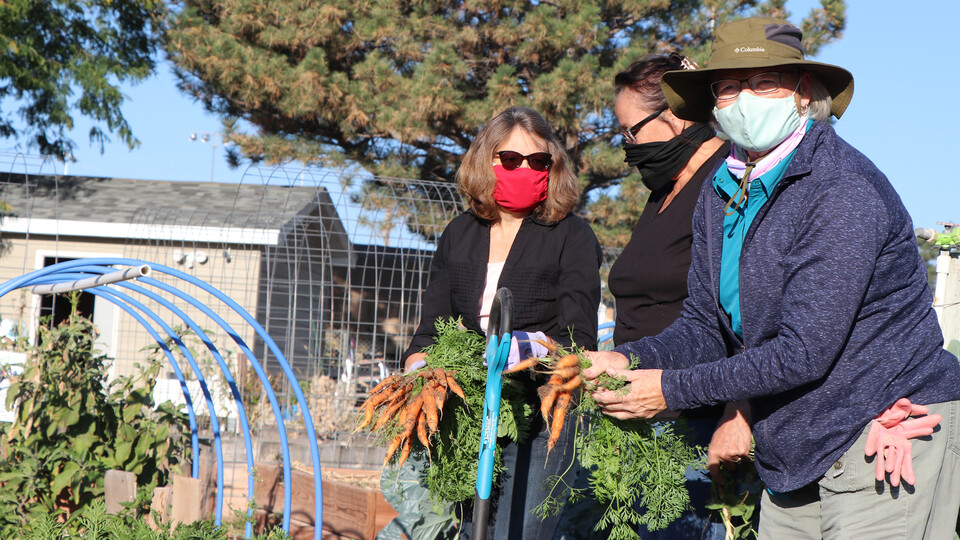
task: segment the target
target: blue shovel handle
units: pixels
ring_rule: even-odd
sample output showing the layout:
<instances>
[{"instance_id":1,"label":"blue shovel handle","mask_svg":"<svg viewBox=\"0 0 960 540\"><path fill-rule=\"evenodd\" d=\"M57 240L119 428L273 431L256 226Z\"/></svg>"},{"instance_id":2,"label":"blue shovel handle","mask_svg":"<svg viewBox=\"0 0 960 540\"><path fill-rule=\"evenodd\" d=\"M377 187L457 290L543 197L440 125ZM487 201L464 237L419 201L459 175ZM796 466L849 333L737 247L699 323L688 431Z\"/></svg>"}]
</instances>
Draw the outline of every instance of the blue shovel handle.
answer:
<instances>
[{"instance_id":1,"label":"blue shovel handle","mask_svg":"<svg viewBox=\"0 0 960 540\"><path fill-rule=\"evenodd\" d=\"M485 538L490 511L490 496L492 489L493 471L502 387L502 375L510 349L511 341L513 301L511 292L506 288L499 288L492 303L488 329L489 339L485 354L488 367L484 404L473 519L473 539L480 540Z\"/></svg>"}]
</instances>

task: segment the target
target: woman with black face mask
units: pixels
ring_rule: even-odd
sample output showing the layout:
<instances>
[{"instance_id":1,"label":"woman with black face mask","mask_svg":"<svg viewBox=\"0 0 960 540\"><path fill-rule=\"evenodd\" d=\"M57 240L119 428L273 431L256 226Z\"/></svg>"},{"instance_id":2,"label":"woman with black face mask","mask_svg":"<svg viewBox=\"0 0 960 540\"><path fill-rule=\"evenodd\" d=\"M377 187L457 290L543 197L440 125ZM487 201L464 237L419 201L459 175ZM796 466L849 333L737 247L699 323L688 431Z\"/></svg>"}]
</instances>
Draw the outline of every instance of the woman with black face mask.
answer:
<instances>
[{"instance_id":1,"label":"woman with black face mask","mask_svg":"<svg viewBox=\"0 0 960 540\"><path fill-rule=\"evenodd\" d=\"M687 294L687 274L691 259L692 215L703 182L708 181L715 166L729 154L729 144L721 140L708 124L679 119L671 112L661 90L661 77L665 71L696 68L691 62L678 54L647 56L633 63L615 78L616 93L615 112L623 131L626 162L640 171L642 181L651 193L630 240L612 267L609 276L609 287L616 299L616 324L613 338L617 345L658 334L678 317ZM713 408L685 413L686 420L692 429L696 445L710 445L708 464L715 474L723 463L731 468L750 451L751 435L746 421L747 407L729 404L726 409ZM641 538L702 539L723 538L723 526L703 508L710 495L710 481L705 472L690 470L687 475L693 509L665 530L652 533L641 526Z\"/></svg>"}]
</instances>

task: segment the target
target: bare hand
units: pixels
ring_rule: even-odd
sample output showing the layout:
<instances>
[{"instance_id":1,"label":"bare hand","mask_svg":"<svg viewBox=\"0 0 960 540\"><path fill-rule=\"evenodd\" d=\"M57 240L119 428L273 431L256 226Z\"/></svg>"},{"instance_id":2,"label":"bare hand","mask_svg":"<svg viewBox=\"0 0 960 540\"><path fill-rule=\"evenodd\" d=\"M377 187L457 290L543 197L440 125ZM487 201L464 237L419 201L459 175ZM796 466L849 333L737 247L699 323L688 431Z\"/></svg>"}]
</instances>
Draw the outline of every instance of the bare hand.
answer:
<instances>
[{"instance_id":1,"label":"bare hand","mask_svg":"<svg viewBox=\"0 0 960 540\"><path fill-rule=\"evenodd\" d=\"M750 410L748 402L742 401L734 403L727 403L723 415L714 432L708 449L707 466L713 480L723 484L723 479L720 473L720 465L725 466L729 470L734 470L742 459L748 456L751 448L752 434L750 426Z\"/></svg>"},{"instance_id":2,"label":"bare hand","mask_svg":"<svg viewBox=\"0 0 960 540\"><path fill-rule=\"evenodd\" d=\"M633 370L608 368L607 373L613 376L623 377L629 382L628 393L623 394L623 389L617 391L611 390L596 392L592 394L604 413L621 420L641 418L651 418L668 409L662 392L661 381L662 370L657 369L643 370Z\"/></svg>"},{"instance_id":3,"label":"bare hand","mask_svg":"<svg viewBox=\"0 0 960 540\"><path fill-rule=\"evenodd\" d=\"M584 379L591 381L600 375L606 372L608 368L625 369L629 366L629 360L622 354L611 351L589 351L584 354L591 360L591 367L583 371L581 375Z\"/></svg>"}]
</instances>

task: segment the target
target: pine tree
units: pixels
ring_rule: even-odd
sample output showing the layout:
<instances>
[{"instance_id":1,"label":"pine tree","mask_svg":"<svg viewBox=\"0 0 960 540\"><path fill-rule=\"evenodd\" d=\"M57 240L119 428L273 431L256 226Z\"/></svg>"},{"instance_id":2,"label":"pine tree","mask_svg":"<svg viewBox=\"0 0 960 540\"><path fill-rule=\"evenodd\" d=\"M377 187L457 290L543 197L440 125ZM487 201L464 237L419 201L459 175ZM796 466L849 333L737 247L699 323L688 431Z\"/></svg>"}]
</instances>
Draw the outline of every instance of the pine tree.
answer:
<instances>
[{"instance_id":1,"label":"pine tree","mask_svg":"<svg viewBox=\"0 0 960 540\"><path fill-rule=\"evenodd\" d=\"M545 116L575 161L586 203L592 191L622 183L624 197L608 198L590 208L603 243L624 243L646 195L623 162L618 124L612 113L614 75L638 58L652 52L682 51L704 65L715 25L753 13L786 17L785 0L440 0L185 0L169 32L167 47L182 89L224 118L226 138L236 144L229 157L235 166L243 159L275 163L292 160L325 164L357 163L376 175L449 181L480 125L510 105L531 106ZM845 20L844 0L824 0L802 23L809 52L840 36Z\"/></svg>"},{"instance_id":2,"label":"pine tree","mask_svg":"<svg viewBox=\"0 0 960 540\"><path fill-rule=\"evenodd\" d=\"M0 109L0 137L28 139L27 146L62 159L70 155L76 144L66 135L74 125L74 114L78 113L95 121L89 134L91 142L99 144L101 151L110 134L115 133L132 149L138 142L119 108L125 99L120 90L120 82L142 80L153 72L167 10L162 0L7 0L0 3L0 99L5 107Z\"/></svg>"}]
</instances>

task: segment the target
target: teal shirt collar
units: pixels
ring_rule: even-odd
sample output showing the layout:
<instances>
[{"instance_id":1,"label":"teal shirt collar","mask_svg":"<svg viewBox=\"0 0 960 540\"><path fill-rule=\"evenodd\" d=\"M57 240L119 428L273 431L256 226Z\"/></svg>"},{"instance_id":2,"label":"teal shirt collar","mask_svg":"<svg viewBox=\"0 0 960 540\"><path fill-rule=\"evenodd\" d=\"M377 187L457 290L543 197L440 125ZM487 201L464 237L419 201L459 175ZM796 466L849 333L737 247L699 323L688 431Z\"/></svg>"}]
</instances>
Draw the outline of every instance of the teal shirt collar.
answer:
<instances>
[{"instance_id":1,"label":"teal shirt collar","mask_svg":"<svg viewBox=\"0 0 960 540\"><path fill-rule=\"evenodd\" d=\"M731 327L738 337L743 337L742 319L740 305L740 259L746 235L759 211L768 201L774 189L783 177L796 151L794 150L778 164L758 177L750 181L747 199L739 206L730 206L736 210L724 217L718 292L721 307L730 318ZM716 172L712 184L718 195L725 199L733 198L735 200L739 199L740 179L730 171L725 161Z\"/></svg>"}]
</instances>

